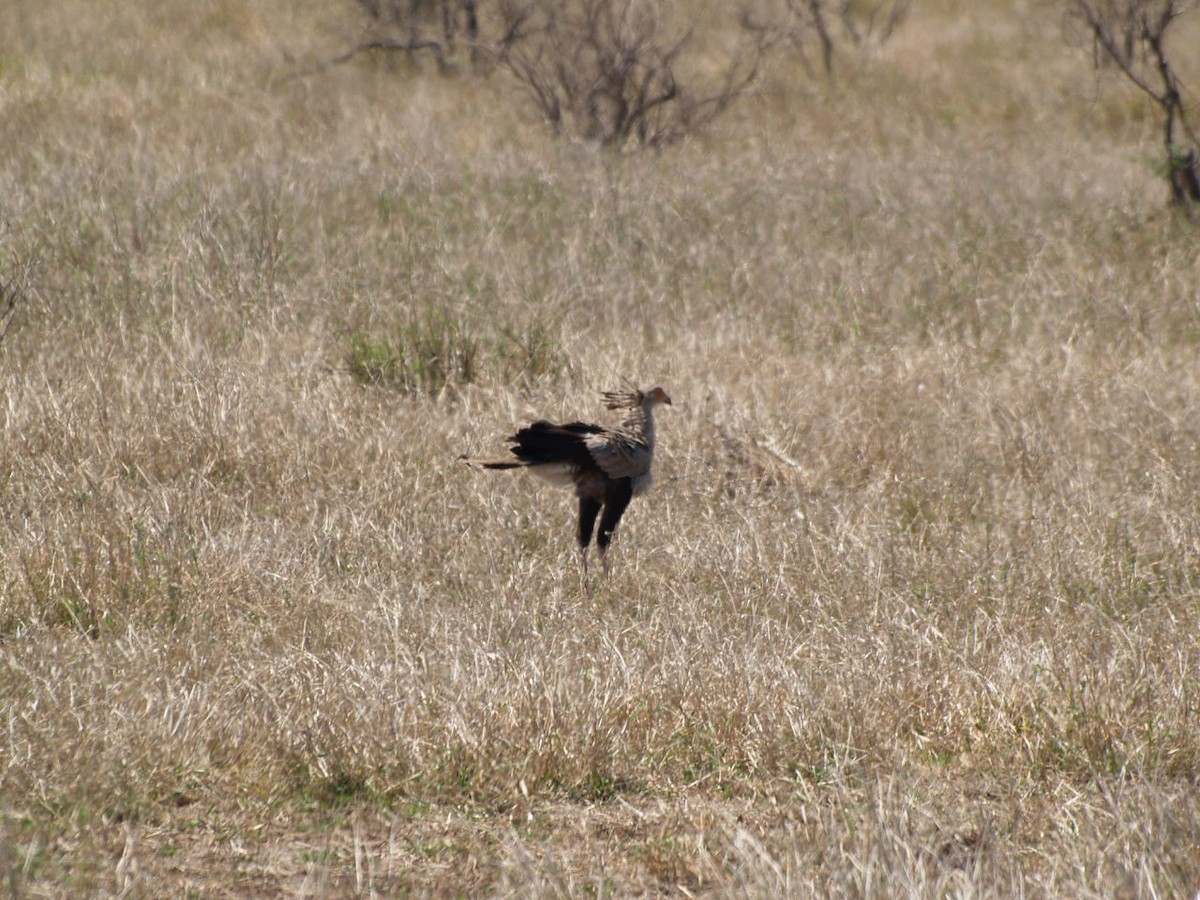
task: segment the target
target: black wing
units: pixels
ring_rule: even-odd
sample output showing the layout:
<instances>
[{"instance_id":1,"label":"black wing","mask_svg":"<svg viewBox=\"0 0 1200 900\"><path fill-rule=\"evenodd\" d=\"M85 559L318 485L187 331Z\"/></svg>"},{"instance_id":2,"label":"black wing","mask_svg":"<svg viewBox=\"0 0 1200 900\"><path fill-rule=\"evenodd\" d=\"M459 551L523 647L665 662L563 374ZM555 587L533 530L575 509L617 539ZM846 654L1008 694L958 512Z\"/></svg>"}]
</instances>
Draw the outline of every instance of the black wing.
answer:
<instances>
[{"instance_id":1,"label":"black wing","mask_svg":"<svg viewBox=\"0 0 1200 900\"><path fill-rule=\"evenodd\" d=\"M513 444L512 451L517 458L531 465L566 463L587 468L596 468L596 462L588 448L586 440L588 436L603 432L603 428L594 424L575 422L559 425L544 421L537 421L506 439Z\"/></svg>"}]
</instances>

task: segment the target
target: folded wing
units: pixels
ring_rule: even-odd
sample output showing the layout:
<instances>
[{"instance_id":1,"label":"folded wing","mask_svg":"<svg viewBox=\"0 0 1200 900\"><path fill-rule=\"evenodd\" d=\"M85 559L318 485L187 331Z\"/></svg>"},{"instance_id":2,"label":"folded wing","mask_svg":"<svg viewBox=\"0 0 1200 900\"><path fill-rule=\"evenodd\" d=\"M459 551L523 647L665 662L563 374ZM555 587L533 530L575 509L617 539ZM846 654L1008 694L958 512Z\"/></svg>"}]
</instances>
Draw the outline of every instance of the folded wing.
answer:
<instances>
[{"instance_id":1,"label":"folded wing","mask_svg":"<svg viewBox=\"0 0 1200 900\"><path fill-rule=\"evenodd\" d=\"M636 478L649 472L652 461L652 451L645 441L628 432L610 429L602 429L584 438L584 442L595 464L610 478Z\"/></svg>"}]
</instances>

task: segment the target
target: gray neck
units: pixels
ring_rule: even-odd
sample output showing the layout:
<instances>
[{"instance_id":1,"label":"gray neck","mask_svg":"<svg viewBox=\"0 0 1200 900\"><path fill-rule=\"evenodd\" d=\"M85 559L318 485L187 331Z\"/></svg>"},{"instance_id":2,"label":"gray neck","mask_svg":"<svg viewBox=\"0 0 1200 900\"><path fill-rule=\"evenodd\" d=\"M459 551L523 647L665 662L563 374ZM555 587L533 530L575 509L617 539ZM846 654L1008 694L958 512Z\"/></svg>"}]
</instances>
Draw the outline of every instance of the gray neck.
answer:
<instances>
[{"instance_id":1,"label":"gray neck","mask_svg":"<svg viewBox=\"0 0 1200 900\"><path fill-rule=\"evenodd\" d=\"M630 430L638 432L643 436L648 447L653 448L655 441L655 427L651 404L646 404L633 410L628 418L623 422L623 426Z\"/></svg>"}]
</instances>

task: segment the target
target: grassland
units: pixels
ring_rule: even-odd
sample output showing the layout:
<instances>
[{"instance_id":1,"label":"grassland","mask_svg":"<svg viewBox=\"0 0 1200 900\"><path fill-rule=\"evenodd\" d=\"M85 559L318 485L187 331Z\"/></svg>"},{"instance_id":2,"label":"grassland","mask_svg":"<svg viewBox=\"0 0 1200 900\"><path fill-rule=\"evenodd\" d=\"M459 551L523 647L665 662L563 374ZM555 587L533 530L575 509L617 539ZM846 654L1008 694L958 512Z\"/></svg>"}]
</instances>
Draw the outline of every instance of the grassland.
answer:
<instances>
[{"instance_id":1,"label":"grassland","mask_svg":"<svg viewBox=\"0 0 1200 900\"><path fill-rule=\"evenodd\" d=\"M0 275L18 300L0 355L0 878L18 896L565 895L1194 896L1200 883L1200 233L1167 207L1154 111L1115 76L1093 73L1044 5L931 0L869 61L844 60L832 82L780 54L757 91L692 139L657 153L605 153L549 135L505 74L450 76L370 56L296 77L359 40L353 3L208 0L109 4L9 0L0 12ZM524 418L602 415L595 392L626 378L664 383L676 402L660 416L657 488L626 515L610 580L590 593L579 582L569 497L515 478L469 472L457 456L489 452Z\"/></svg>"}]
</instances>

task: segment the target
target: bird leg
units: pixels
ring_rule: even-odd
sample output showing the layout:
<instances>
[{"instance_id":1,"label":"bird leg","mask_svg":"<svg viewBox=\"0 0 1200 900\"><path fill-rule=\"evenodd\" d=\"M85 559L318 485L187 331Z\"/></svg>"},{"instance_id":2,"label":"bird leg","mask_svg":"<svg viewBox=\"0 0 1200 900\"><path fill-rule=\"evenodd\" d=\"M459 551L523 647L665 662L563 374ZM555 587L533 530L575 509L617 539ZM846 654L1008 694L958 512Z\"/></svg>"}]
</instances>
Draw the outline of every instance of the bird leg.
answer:
<instances>
[{"instance_id":1,"label":"bird leg","mask_svg":"<svg viewBox=\"0 0 1200 900\"><path fill-rule=\"evenodd\" d=\"M588 550L593 534L596 519L600 512L602 505L600 501L587 497L579 497L579 517L577 533L577 538L580 549L584 583L588 585Z\"/></svg>"},{"instance_id":2,"label":"bird leg","mask_svg":"<svg viewBox=\"0 0 1200 900\"><path fill-rule=\"evenodd\" d=\"M628 478L610 483L606 492L603 514L601 519L597 541L605 577L608 577L610 570L607 550L614 536L622 516L632 497L632 486Z\"/></svg>"},{"instance_id":3,"label":"bird leg","mask_svg":"<svg viewBox=\"0 0 1200 900\"><path fill-rule=\"evenodd\" d=\"M597 538L597 545L602 567L603 576L606 581L609 578L611 570L608 552L610 544L614 536L614 531L605 530L602 524L600 532ZM608 513L606 508L606 519Z\"/></svg>"},{"instance_id":4,"label":"bird leg","mask_svg":"<svg viewBox=\"0 0 1200 900\"><path fill-rule=\"evenodd\" d=\"M588 559L588 547L581 547L581 560L582 564L581 583L585 594L589 596L593 596L595 586L590 574Z\"/></svg>"}]
</instances>

